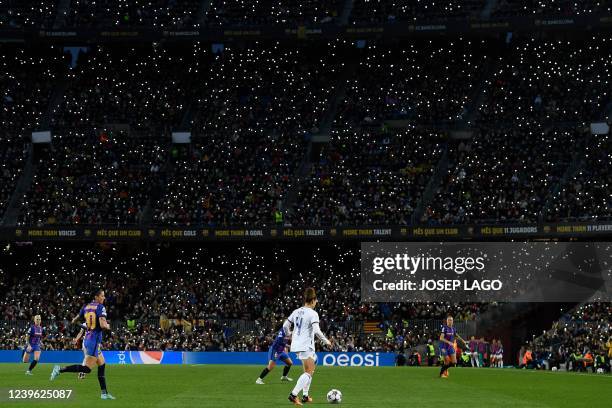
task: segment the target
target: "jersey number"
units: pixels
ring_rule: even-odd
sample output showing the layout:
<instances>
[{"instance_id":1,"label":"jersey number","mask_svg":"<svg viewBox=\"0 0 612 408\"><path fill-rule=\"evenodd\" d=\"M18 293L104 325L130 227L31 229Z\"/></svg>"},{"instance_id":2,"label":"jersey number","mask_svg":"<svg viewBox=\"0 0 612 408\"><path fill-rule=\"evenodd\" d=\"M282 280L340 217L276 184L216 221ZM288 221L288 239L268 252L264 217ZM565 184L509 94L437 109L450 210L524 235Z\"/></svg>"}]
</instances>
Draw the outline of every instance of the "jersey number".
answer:
<instances>
[{"instance_id":1,"label":"jersey number","mask_svg":"<svg viewBox=\"0 0 612 408\"><path fill-rule=\"evenodd\" d=\"M94 312L87 312L89 313L85 313L85 317L87 328L90 330L92 330L96 328L96 313Z\"/></svg>"},{"instance_id":2,"label":"jersey number","mask_svg":"<svg viewBox=\"0 0 612 408\"><path fill-rule=\"evenodd\" d=\"M299 336L301 331L302 321L302 317L299 317L295 319L295 326L296 326L298 330L297 331L297 335Z\"/></svg>"}]
</instances>

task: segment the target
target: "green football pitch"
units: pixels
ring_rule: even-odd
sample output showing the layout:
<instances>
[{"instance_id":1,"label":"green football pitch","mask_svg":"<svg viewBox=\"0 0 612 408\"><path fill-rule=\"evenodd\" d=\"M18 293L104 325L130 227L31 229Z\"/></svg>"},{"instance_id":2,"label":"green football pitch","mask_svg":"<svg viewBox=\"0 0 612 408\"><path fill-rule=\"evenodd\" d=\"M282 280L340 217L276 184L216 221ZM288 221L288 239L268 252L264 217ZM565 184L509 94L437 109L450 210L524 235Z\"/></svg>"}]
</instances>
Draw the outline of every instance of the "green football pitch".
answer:
<instances>
[{"instance_id":1,"label":"green football pitch","mask_svg":"<svg viewBox=\"0 0 612 408\"><path fill-rule=\"evenodd\" d=\"M540 372L510 369L481 369L453 368L448 379L437 378L437 369L404 367L318 367L310 391L315 406L327 405L326 392L334 387L343 392L342 406L351 407L471 407L612 407L612 376L558 372ZM264 408L291 406L286 398L293 385L280 382L280 369L276 369L266 377L266 385L254 384L263 366L217 366L211 365L189 366L153 365L123 366L117 365L107 366L106 374L109 390L117 399L113 401L101 401L95 370L85 380L77 380L76 374L61 374L55 382L49 382L51 364L40 364L34 371L34 376L24 376L26 366L22 364L0 364L0 406L13 407L100 407L105 406L126 407L260 407ZM41 390L52 389L72 389L74 393L71 401L7 401L9 389ZM301 370L294 366L289 376L297 379Z\"/></svg>"}]
</instances>

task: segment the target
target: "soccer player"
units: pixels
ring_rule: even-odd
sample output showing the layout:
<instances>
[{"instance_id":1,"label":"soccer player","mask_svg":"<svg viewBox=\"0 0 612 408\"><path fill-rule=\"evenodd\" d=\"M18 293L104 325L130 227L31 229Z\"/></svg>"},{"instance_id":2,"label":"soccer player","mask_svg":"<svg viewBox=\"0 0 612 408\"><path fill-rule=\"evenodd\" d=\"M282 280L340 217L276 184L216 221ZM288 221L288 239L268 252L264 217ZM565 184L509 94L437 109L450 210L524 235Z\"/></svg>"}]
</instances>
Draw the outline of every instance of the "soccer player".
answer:
<instances>
[{"instance_id":1,"label":"soccer player","mask_svg":"<svg viewBox=\"0 0 612 408\"><path fill-rule=\"evenodd\" d=\"M478 350L478 340L475 339L475 336L471 336L471 338L468 347L469 347L469 351L471 363L472 368L473 367L480 367L480 365L477 348Z\"/></svg>"},{"instance_id":2,"label":"soccer player","mask_svg":"<svg viewBox=\"0 0 612 408\"><path fill-rule=\"evenodd\" d=\"M495 367L502 368L503 368L503 346L501 340L502 339L498 339L497 344L497 349L495 357Z\"/></svg>"},{"instance_id":3,"label":"soccer player","mask_svg":"<svg viewBox=\"0 0 612 408\"><path fill-rule=\"evenodd\" d=\"M110 326L106 319L107 315L106 310L103 304L105 300L105 295L104 290L100 289L95 292L93 301L83 306L78 316L72 320L73 325L82 317L85 321L87 329L83 343L86 353L85 364L77 364L61 368L57 364L53 369L50 380L54 380L60 374L66 372L90 373L95 364L98 366L98 379L101 390L101 399L106 400L112 400L116 399L107 391L105 376L105 362L104 357L101 351L102 335L102 330L110 330Z\"/></svg>"},{"instance_id":4,"label":"soccer player","mask_svg":"<svg viewBox=\"0 0 612 408\"><path fill-rule=\"evenodd\" d=\"M87 328L87 325L83 322L80 326L81 328L75 339L72 341L77 348L80 340L86 332ZM83 362L82 365L86 365L86 358L87 354L86 349L84 343L82 345L82 349L84 356ZM84 379L87 373L83 372L79 372L77 378L80 379Z\"/></svg>"},{"instance_id":5,"label":"soccer player","mask_svg":"<svg viewBox=\"0 0 612 408\"><path fill-rule=\"evenodd\" d=\"M269 349L268 358L268 364L266 368L265 367L257 380L256 379L256 384L264 385L263 379L268 373L274 369L277 360L281 360L285 365L281 379L281 381L285 381L289 382L294 380L287 376L290 369L293 363L286 351L287 347L287 337L283 328L281 328Z\"/></svg>"},{"instance_id":6,"label":"soccer player","mask_svg":"<svg viewBox=\"0 0 612 408\"><path fill-rule=\"evenodd\" d=\"M290 352L296 352L298 359L302 361L304 372L298 379L294 388L288 397L289 401L296 405L312 402L312 398L309 395L309 390L315 368L316 359L314 337L316 336L328 346L332 344L320 330L318 313L314 309L318 302L314 288L308 287L304 293L304 305L298 309L294 310L283 325L284 332L292 336ZM299 400L298 395L302 390L302 401ZM291 325L293 325L294 329L291 333Z\"/></svg>"},{"instance_id":7,"label":"soccer player","mask_svg":"<svg viewBox=\"0 0 612 408\"><path fill-rule=\"evenodd\" d=\"M37 364L40 358L41 352L41 348L43 332L41 324L41 315L35 315L33 319L34 323L30 328L26 336L27 347L26 348L23 355L23 362L28 364L30 354L33 354L33 359L30 363L29 367L25 374L28 375L33 375L32 371Z\"/></svg>"},{"instance_id":8,"label":"soccer player","mask_svg":"<svg viewBox=\"0 0 612 408\"><path fill-rule=\"evenodd\" d=\"M489 367L496 367L497 350L498 348L496 339L492 339L491 343L490 344L490 352L489 363Z\"/></svg>"},{"instance_id":9,"label":"soccer player","mask_svg":"<svg viewBox=\"0 0 612 408\"><path fill-rule=\"evenodd\" d=\"M458 334L455 327L453 325L454 321L453 317L449 315L446 320L446 324L442 325L440 337L440 346L441 354L445 359L440 371L440 377L444 378L448 378L448 369L456 365L457 362L456 355L455 336L467 346L466 342Z\"/></svg>"}]
</instances>

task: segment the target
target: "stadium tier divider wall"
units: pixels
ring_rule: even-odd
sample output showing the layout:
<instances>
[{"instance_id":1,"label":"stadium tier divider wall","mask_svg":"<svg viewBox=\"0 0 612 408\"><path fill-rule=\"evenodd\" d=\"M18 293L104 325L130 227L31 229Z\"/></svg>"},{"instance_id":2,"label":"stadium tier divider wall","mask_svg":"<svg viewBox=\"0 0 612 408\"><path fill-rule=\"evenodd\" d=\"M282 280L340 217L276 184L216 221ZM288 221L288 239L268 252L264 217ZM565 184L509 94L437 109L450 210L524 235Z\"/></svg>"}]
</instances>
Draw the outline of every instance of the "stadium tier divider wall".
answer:
<instances>
[{"instance_id":1,"label":"stadium tier divider wall","mask_svg":"<svg viewBox=\"0 0 612 408\"><path fill-rule=\"evenodd\" d=\"M537 224L493 224L447 225L382 226L308 227L226 228L186 227L148 227L126 226L121 227L100 225L84 226L0 227L0 241L107 241L213 241L238 240L243 241L290 240L366 240L370 239L399 241L436 239L451 240L477 240L525 238L564 238L585 237L604 238L612 235L612 219L587 222L572 222Z\"/></svg>"},{"instance_id":2,"label":"stadium tier divider wall","mask_svg":"<svg viewBox=\"0 0 612 408\"><path fill-rule=\"evenodd\" d=\"M9 28L0 30L0 40L17 42L34 41L44 41L60 43L79 41L79 43L91 41L98 42L145 41L208 41L219 42L235 39L258 41L267 38L286 39L290 40L301 39L332 39L341 38L354 39L411 37L420 36L438 36L442 34L496 34L509 32L550 31L554 32L606 30L612 27L612 16L605 13L582 14L584 15L563 16L529 15L501 18L476 20L468 19L449 20L445 22L422 20L417 23L408 22L402 23L371 24L343 26L335 24L305 26L287 25L206 27L198 29L174 30L147 28L102 28L94 29L68 28L61 30L42 30L34 28L19 29Z\"/></svg>"}]
</instances>

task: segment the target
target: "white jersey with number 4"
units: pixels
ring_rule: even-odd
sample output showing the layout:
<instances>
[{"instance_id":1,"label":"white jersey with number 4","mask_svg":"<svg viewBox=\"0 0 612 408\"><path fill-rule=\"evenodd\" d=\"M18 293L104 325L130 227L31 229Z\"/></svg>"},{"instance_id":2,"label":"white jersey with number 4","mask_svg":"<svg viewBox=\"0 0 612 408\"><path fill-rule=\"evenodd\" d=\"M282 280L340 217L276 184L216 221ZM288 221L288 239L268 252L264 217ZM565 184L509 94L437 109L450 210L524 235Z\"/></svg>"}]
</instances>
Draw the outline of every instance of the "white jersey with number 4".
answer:
<instances>
[{"instance_id":1,"label":"white jersey with number 4","mask_svg":"<svg viewBox=\"0 0 612 408\"><path fill-rule=\"evenodd\" d=\"M319 317L316 311L307 307L301 307L293 311L287 320L293 324L294 328L292 334L291 346L290 351L294 352L315 351L314 339L315 335L313 325L319 323Z\"/></svg>"}]
</instances>

